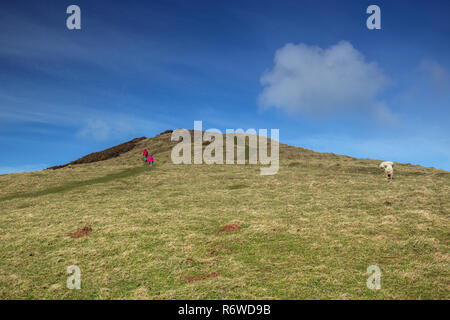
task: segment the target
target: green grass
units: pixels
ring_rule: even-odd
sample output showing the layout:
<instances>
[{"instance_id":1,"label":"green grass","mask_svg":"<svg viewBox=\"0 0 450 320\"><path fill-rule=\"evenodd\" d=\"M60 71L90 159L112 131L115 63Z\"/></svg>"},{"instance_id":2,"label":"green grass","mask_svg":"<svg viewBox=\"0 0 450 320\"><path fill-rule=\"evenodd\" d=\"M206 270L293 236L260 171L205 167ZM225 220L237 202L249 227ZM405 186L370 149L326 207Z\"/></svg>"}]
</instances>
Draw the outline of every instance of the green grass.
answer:
<instances>
[{"instance_id":1,"label":"green grass","mask_svg":"<svg viewBox=\"0 0 450 320\"><path fill-rule=\"evenodd\" d=\"M261 177L259 165L173 165L169 159L172 144L168 142L169 134L140 142L139 148L111 160L52 171L0 176L0 299L445 299L449 299L450 175L445 171L404 164L397 164L394 182L388 183L378 167L379 161L316 153L308 150L282 145L280 149L281 166L278 175ZM373 291L366 288L366 270L371 264L381 267L381 290ZM81 268L82 290L66 289L67 267L74 264ZM140 153L144 147L152 151L158 164L150 169L143 165ZM86 225L94 230L86 237L74 239L69 235ZM239 224L243 229L227 232L217 232L226 224ZM214 273L219 276L190 282L185 279Z\"/></svg>"},{"instance_id":2,"label":"green grass","mask_svg":"<svg viewBox=\"0 0 450 320\"><path fill-rule=\"evenodd\" d=\"M227 188L231 190L246 188L248 187L248 185L242 184L234 184L230 186Z\"/></svg>"}]
</instances>

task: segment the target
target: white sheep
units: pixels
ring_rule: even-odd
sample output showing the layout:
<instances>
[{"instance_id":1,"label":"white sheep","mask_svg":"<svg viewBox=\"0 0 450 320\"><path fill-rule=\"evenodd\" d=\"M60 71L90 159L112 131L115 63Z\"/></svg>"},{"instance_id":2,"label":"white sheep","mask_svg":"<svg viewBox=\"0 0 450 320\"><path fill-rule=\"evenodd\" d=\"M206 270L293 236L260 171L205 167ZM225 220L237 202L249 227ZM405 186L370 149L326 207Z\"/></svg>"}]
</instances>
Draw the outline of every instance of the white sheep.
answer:
<instances>
[{"instance_id":1,"label":"white sheep","mask_svg":"<svg viewBox=\"0 0 450 320\"><path fill-rule=\"evenodd\" d=\"M394 169L394 163L390 161L383 161L379 166L379 168L384 169L387 177L388 181L390 181L393 179Z\"/></svg>"}]
</instances>

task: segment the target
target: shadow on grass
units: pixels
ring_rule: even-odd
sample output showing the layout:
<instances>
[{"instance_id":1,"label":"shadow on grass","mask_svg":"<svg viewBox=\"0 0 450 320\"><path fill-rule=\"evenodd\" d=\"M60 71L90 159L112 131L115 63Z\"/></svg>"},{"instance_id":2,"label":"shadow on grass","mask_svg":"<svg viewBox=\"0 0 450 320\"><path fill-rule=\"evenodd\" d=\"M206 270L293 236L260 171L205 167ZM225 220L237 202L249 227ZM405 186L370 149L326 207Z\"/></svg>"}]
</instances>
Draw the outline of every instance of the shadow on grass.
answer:
<instances>
[{"instance_id":1,"label":"shadow on grass","mask_svg":"<svg viewBox=\"0 0 450 320\"><path fill-rule=\"evenodd\" d=\"M248 185L242 184L233 184L235 185L228 186L227 189L232 190L246 188L248 187Z\"/></svg>"},{"instance_id":2,"label":"shadow on grass","mask_svg":"<svg viewBox=\"0 0 450 320\"><path fill-rule=\"evenodd\" d=\"M69 191L78 188L86 186L95 184L104 183L114 180L128 177L138 175L152 169L145 165L144 166L127 169L117 173L110 174L100 177L82 181L73 182L63 185L46 189L28 193L18 193L7 196L0 198L0 201L4 201L23 198L27 198L36 197Z\"/></svg>"}]
</instances>

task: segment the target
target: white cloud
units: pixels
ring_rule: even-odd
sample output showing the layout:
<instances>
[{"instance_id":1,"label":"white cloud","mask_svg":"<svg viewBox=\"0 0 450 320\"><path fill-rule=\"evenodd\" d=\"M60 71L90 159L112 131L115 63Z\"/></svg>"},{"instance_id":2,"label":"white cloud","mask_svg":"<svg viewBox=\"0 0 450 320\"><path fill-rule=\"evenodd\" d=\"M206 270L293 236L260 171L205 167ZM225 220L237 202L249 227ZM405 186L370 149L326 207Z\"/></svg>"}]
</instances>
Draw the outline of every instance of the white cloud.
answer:
<instances>
[{"instance_id":1,"label":"white cloud","mask_svg":"<svg viewBox=\"0 0 450 320\"><path fill-rule=\"evenodd\" d=\"M425 73L428 78L429 79L434 90L438 94L445 94L450 92L450 73L440 64L433 60L422 60L419 66L420 70Z\"/></svg>"},{"instance_id":2,"label":"white cloud","mask_svg":"<svg viewBox=\"0 0 450 320\"><path fill-rule=\"evenodd\" d=\"M0 90L0 125L5 124L20 124L29 123L45 125L52 125L65 127L65 130L75 131L78 138L83 138L98 141L105 141L111 139L123 139L128 138L132 135L138 136L147 135L159 130L165 130L173 127L174 119L170 116L166 116L159 114L153 114L151 119L138 115L104 111L76 104L65 104L61 105L49 104L20 97L11 96ZM42 132L46 129L38 128ZM27 128L27 132L32 129ZM33 128L35 133L37 128ZM47 131L48 135L52 131Z\"/></svg>"},{"instance_id":3,"label":"white cloud","mask_svg":"<svg viewBox=\"0 0 450 320\"><path fill-rule=\"evenodd\" d=\"M376 121L380 124L389 125L393 125L397 123L398 119L398 115L393 113L386 105L384 102L378 102L373 104L372 111Z\"/></svg>"},{"instance_id":4,"label":"white cloud","mask_svg":"<svg viewBox=\"0 0 450 320\"><path fill-rule=\"evenodd\" d=\"M259 98L260 103L264 108L274 107L282 109L290 113L299 112L313 114L333 113L356 107L367 107L372 108L376 102L376 95L381 91L388 81L376 64L372 62L366 62L363 55L347 41L342 41L326 49L301 43L297 45L287 44L276 52L273 69L265 73L261 78L261 82L264 88Z\"/></svg>"},{"instance_id":5,"label":"white cloud","mask_svg":"<svg viewBox=\"0 0 450 320\"><path fill-rule=\"evenodd\" d=\"M110 137L112 131L111 126L104 121L100 120L88 119L84 127L83 126L77 134L81 137L87 138L91 138L97 141L101 141L106 140Z\"/></svg>"},{"instance_id":6,"label":"white cloud","mask_svg":"<svg viewBox=\"0 0 450 320\"><path fill-rule=\"evenodd\" d=\"M105 141L111 139L121 139L132 136L148 135L151 132L159 130L164 130L173 126L163 124L163 123L142 119L132 116L121 114L97 114L97 116L86 119L83 126L78 130L77 135L79 138L92 139L96 141Z\"/></svg>"}]
</instances>

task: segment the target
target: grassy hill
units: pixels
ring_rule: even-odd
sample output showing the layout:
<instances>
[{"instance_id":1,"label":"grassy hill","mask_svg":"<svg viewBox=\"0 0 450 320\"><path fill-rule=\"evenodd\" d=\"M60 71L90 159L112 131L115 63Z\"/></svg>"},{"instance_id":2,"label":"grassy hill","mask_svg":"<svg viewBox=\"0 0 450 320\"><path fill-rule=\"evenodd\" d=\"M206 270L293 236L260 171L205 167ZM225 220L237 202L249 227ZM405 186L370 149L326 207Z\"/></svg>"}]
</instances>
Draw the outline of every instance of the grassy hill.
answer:
<instances>
[{"instance_id":1,"label":"grassy hill","mask_svg":"<svg viewBox=\"0 0 450 320\"><path fill-rule=\"evenodd\" d=\"M379 161L327 154L280 144L280 171L274 176L260 176L260 165L173 165L170 160L170 152L175 143L170 141L170 132L148 139L136 140L133 149L103 161L68 165L59 169L0 176L0 299L238 299L446 299L450 297L449 257L450 223L450 172L406 164L397 164L394 182L388 183L378 167ZM373 291L366 288L366 268L374 264L381 268L381 290ZM67 268L76 264L81 270L81 290L66 289ZM143 148L149 149L157 161L153 167L144 166L141 156Z\"/></svg>"}]
</instances>

